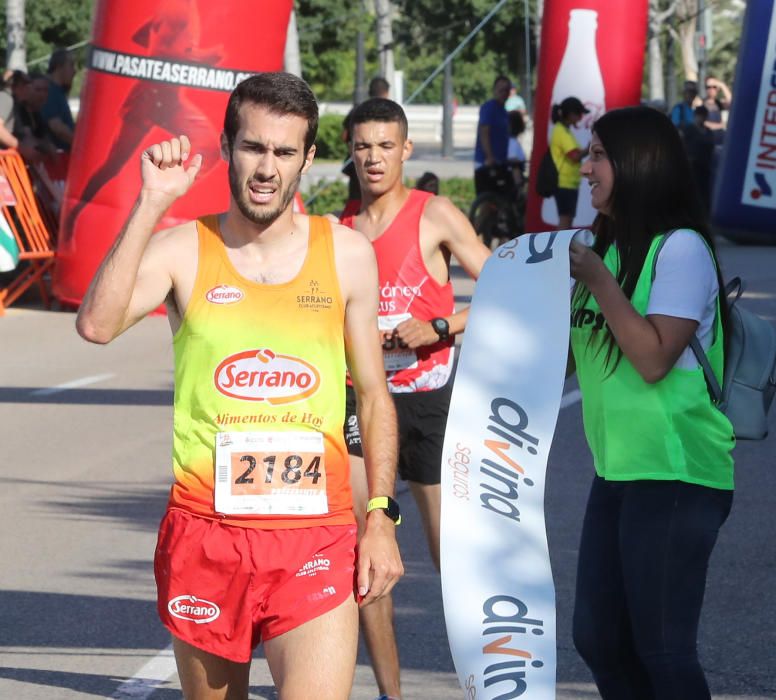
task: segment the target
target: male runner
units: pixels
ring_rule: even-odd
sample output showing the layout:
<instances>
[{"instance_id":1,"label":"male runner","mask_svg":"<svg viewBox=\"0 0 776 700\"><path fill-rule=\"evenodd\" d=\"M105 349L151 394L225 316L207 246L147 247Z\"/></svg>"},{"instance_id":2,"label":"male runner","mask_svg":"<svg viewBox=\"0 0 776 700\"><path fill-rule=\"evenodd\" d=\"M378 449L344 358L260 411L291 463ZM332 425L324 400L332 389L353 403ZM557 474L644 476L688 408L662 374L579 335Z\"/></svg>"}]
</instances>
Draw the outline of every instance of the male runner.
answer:
<instances>
[{"instance_id":1,"label":"male runner","mask_svg":"<svg viewBox=\"0 0 776 700\"><path fill-rule=\"evenodd\" d=\"M318 117L316 100L304 81L285 73L262 73L239 84L230 97L220 146L229 166L229 210L150 235L168 207L189 189L203 163L185 136L151 146L142 155L142 189L124 230L100 267L77 317L78 332L89 341L106 344L166 300L175 352L174 478L168 510L161 524L155 560L159 616L171 632L184 697L199 700L247 698L251 650L261 640L281 700L348 699L354 672L358 630L354 578L362 606L387 595L402 572L392 518L379 508L370 511L355 563L356 532L343 433L346 356L358 400L366 454L368 494L379 501L393 492L396 436L394 408L386 390L377 334L377 270L371 246L363 235L320 218L294 214L292 201L301 176L312 164Z\"/></svg>"},{"instance_id":2,"label":"male runner","mask_svg":"<svg viewBox=\"0 0 776 700\"><path fill-rule=\"evenodd\" d=\"M340 221L366 234L373 244L377 257L380 295L379 326L382 336L387 383L395 402L399 421L399 474L407 481L420 512L434 566L439 570L439 540L441 457L451 389L454 354L454 335L464 330L468 309L455 312L449 260L453 254L469 275L476 279L490 251L479 240L464 214L446 198L407 188L403 183L403 164L413 153L406 116L399 104L384 98L373 98L356 107L351 114L351 150L362 193L362 201L348 202ZM362 627L379 688L385 698L400 698L399 665L392 620L392 603L388 595L373 606L361 610ZM358 395L350 389L345 430L351 461L354 494L365 493L360 424L356 414Z\"/></svg>"}]
</instances>

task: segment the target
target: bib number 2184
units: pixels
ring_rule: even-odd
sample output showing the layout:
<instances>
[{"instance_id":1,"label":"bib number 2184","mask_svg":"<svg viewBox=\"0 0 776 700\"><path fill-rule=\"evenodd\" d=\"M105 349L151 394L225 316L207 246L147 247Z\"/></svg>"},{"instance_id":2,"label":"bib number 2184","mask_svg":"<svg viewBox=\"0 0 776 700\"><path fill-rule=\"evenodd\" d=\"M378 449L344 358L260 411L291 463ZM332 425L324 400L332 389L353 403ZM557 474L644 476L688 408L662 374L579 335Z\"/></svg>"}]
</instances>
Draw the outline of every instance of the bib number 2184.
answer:
<instances>
[{"instance_id":1,"label":"bib number 2184","mask_svg":"<svg viewBox=\"0 0 776 700\"><path fill-rule=\"evenodd\" d=\"M317 432L245 432L235 433L218 433L216 440L216 469L215 510L225 514L295 515L302 514L322 514L327 512L326 481L323 435Z\"/></svg>"}]
</instances>

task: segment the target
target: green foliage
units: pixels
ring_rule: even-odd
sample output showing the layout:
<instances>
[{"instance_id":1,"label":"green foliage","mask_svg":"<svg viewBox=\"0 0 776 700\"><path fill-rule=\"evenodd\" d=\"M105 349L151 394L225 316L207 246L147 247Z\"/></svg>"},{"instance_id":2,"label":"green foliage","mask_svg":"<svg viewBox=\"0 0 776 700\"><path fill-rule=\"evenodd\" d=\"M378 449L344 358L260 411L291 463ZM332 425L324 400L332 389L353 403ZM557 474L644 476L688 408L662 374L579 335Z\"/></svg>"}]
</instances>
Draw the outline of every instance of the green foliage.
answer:
<instances>
[{"instance_id":1,"label":"green foliage","mask_svg":"<svg viewBox=\"0 0 776 700\"><path fill-rule=\"evenodd\" d=\"M26 37L28 62L51 53L52 48L69 46L90 39L93 0L26 0ZM6 46L6 17L4 11L0 16L0 48L5 56ZM44 61L30 67L45 72L48 63ZM81 52L76 52L77 62L82 66Z\"/></svg>"},{"instance_id":2,"label":"green foliage","mask_svg":"<svg viewBox=\"0 0 776 700\"><path fill-rule=\"evenodd\" d=\"M349 151L347 145L342 139L343 123L343 119L340 115L328 114L320 117L318 132L316 140L316 159L324 159L343 160Z\"/></svg>"},{"instance_id":3,"label":"green foliage","mask_svg":"<svg viewBox=\"0 0 776 700\"><path fill-rule=\"evenodd\" d=\"M355 87L357 38L360 30L363 36L365 52L365 82L379 73L379 62L376 43L374 2L362 0L295 0L303 74L321 101L352 101ZM453 49L464 39L495 5L496 0L393 0L396 11L393 25L395 68L404 72L406 97L412 94ZM522 0L509 0L458 55L453 63L455 97L461 104L480 104L490 96L493 77L504 72L514 79L525 75L524 16L526 3ZM30 60L46 56L54 46L69 46L89 39L94 0L26 0L27 53ZM745 3L740 0L705 0L714 17L713 46L708 55L708 72L731 84L734 75ZM536 54L538 0L527 0L530 28L530 61L535 70ZM413 101L423 103L437 103L441 100L442 79L440 75ZM4 54L6 42L5 12L0 14L0 49ZM670 6L673 0L651 0L652 10L663 10ZM84 65L85 48L75 51L78 68ZM71 94L77 94L83 72L79 70ZM663 26L663 39L676 20L671 17ZM675 60L677 84L681 84L681 61ZM31 67L45 70L46 62L40 62ZM521 85L521 93L526 94L528 86Z\"/></svg>"},{"instance_id":4,"label":"green foliage","mask_svg":"<svg viewBox=\"0 0 776 700\"><path fill-rule=\"evenodd\" d=\"M734 79L737 60L740 49L741 30L744 18L744 9L739 1L731 0L716 0L712 6L714 20L712 29L713 37L712 47L707 54L707 73L716 77L731 86Z\"/></svg>"},{"instance_id":5,"label":"green foliage","mask_svg":"<svg viewBox=\"0 0 776 700\"><path fill-rule=\"evenodd\" d=\"M440 181L440 194L447 197L460 209L468 216L469 209L475 197L475 192L473 178L451 178Z\"/></svg>"},{"instance_id":6,"label":"green foliage","mask_svg":"<svg viewBox=\"0 0 776 700\"><path fill-rule=\"evenodd\" d=\"M366 12L363 0L296 0L296 9L304 76L321 101L352 101L355 89L357 31L363 30L365 50L365 82L379 73L379 58L377 52L374 15ZM397 14L393 25L395 68L405 72L405 97L410 95L493 7L493 0L394 0ZM459 56L453 66L456 98L462 103L477 104L490 97L492 81L501 72L515 78L523 73L523 2L510 0ZM440 74L413 102L436 103L441 99L442 79ZM534 18L537 0L529 0L529 10Z\"/></svg>"},{"instance_id":7,"label":"green foliage","mask_svg":"<svg viewBox=\"0 0 776 700\"><path fill-rule=\"evenodd\" d=\"M320 101L352 101L354 96L357 36L359 29L363 30L367 51L371 54L367 64L367 79L377 73L373 19L366 13L362 0L296 0L295 5L304 78L309 84Z\"/></svg>"},{"instance_id":8,"label":"green foliage","mask_svg":"<svg viewBox=\"0 0 776 700\"><path fill-rule=\"evenodd\" d=\"M394 28L397 51L397 67L405 71L405 94L411 94L444 59L494 7L494 0L394 0L399 12ZM479 104L490 97L493 80L500 74L505 74L514 79L524 74L524 4L512 0L502 7L458 55L452 64L456 98L462 103ZM440 101L443 76L439 75L419 96L416 102L431 103ZM529 17L535 17L536 0L530 0L529 5ZM535 45L531 44L532 65L535 61Z\"/></svg>"},{"instance_id":9,"label":"green foliage","mask_svg":"<svg viewBox=\"0 0 776 700\"><path fill-rule=\"evenodd\" d=\"M320 215L341 211L347 199L347 183L337 180L318 180L302 193L302 197L305 202L308 213ZM440 181L440 194L447 197L468 216L470 206L475 197L473 178L451 178ZM414 180L408 179L406 183L409 187L414 185ZM314 196L313 201L309 203L309 199Z\"/></svg>"},{"instance_id":10,"label":"green foliage","mask_svg":"<svg viewBox=\"0 0 776 700\"><path fill-rule=\"evenodd\" d=\"M305 202L308 214L324 215L328 213L337 212L342 210L347 200L347 184L339 181L331 181L319 180L314 182L310 188L302 193L302 198ZM313 202L308 201L314 196Z\"/></svg>"}]
</instances>

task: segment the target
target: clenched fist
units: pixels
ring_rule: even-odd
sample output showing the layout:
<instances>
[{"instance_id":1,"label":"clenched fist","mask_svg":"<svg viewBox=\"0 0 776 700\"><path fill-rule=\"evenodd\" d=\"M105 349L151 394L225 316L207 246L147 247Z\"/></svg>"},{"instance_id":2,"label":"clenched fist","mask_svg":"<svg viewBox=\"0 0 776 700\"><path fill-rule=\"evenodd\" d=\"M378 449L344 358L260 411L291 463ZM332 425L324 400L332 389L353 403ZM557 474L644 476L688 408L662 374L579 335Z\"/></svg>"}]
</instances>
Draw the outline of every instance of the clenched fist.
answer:
<instances>
[{"instance_id":1,"label":"clenched fist","mask_svg":"<svg viewBox=\"0 0 776 700\"><path fill-rule=\"evenodd\" d=\"M170 203L185 194L191 187L202 165L202 157L199 153L192 157L187 168L186 163L189 159L191 147L188 137L182 134L179 138L175 138L155 144L144 150L141 157L142 190L146 193L169 199Z\"/></svg>"}]
</instances>

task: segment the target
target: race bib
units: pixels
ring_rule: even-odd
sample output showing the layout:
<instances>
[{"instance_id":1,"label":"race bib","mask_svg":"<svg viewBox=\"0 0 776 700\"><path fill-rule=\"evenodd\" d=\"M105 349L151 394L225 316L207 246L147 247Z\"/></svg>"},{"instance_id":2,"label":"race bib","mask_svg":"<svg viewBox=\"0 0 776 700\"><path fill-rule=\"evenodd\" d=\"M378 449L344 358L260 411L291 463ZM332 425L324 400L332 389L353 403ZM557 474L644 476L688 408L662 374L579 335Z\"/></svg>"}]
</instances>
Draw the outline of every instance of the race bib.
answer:
<instances>
[{"instance_id":1,"label":"race bib","mask_svg":"<svg viewBox=\"0 0 776 700\"><path fill-rule=\"evenodd\" d=\"M386 339L383 343L383 349L384 369L388 372L396 371L416 366L417 362L417 356L415 351L403 345L398 337L395 335ZM385 332L393 331L399 324L413 317L408 313L399 314L378 316L378 327L380 331Z\"/></svg>"},{"instance_id":2,"label":"race bib","mask_svg":"<svg viewBox=\"0 0 776 700\"><path fill-rule=\"evenodd\" d=\"M224 432L216 435L216 451L215 510L221 514L244 515L305 515L324 514L328 512L323 434L319 432Z\"/></svg>"}]
</instances>

